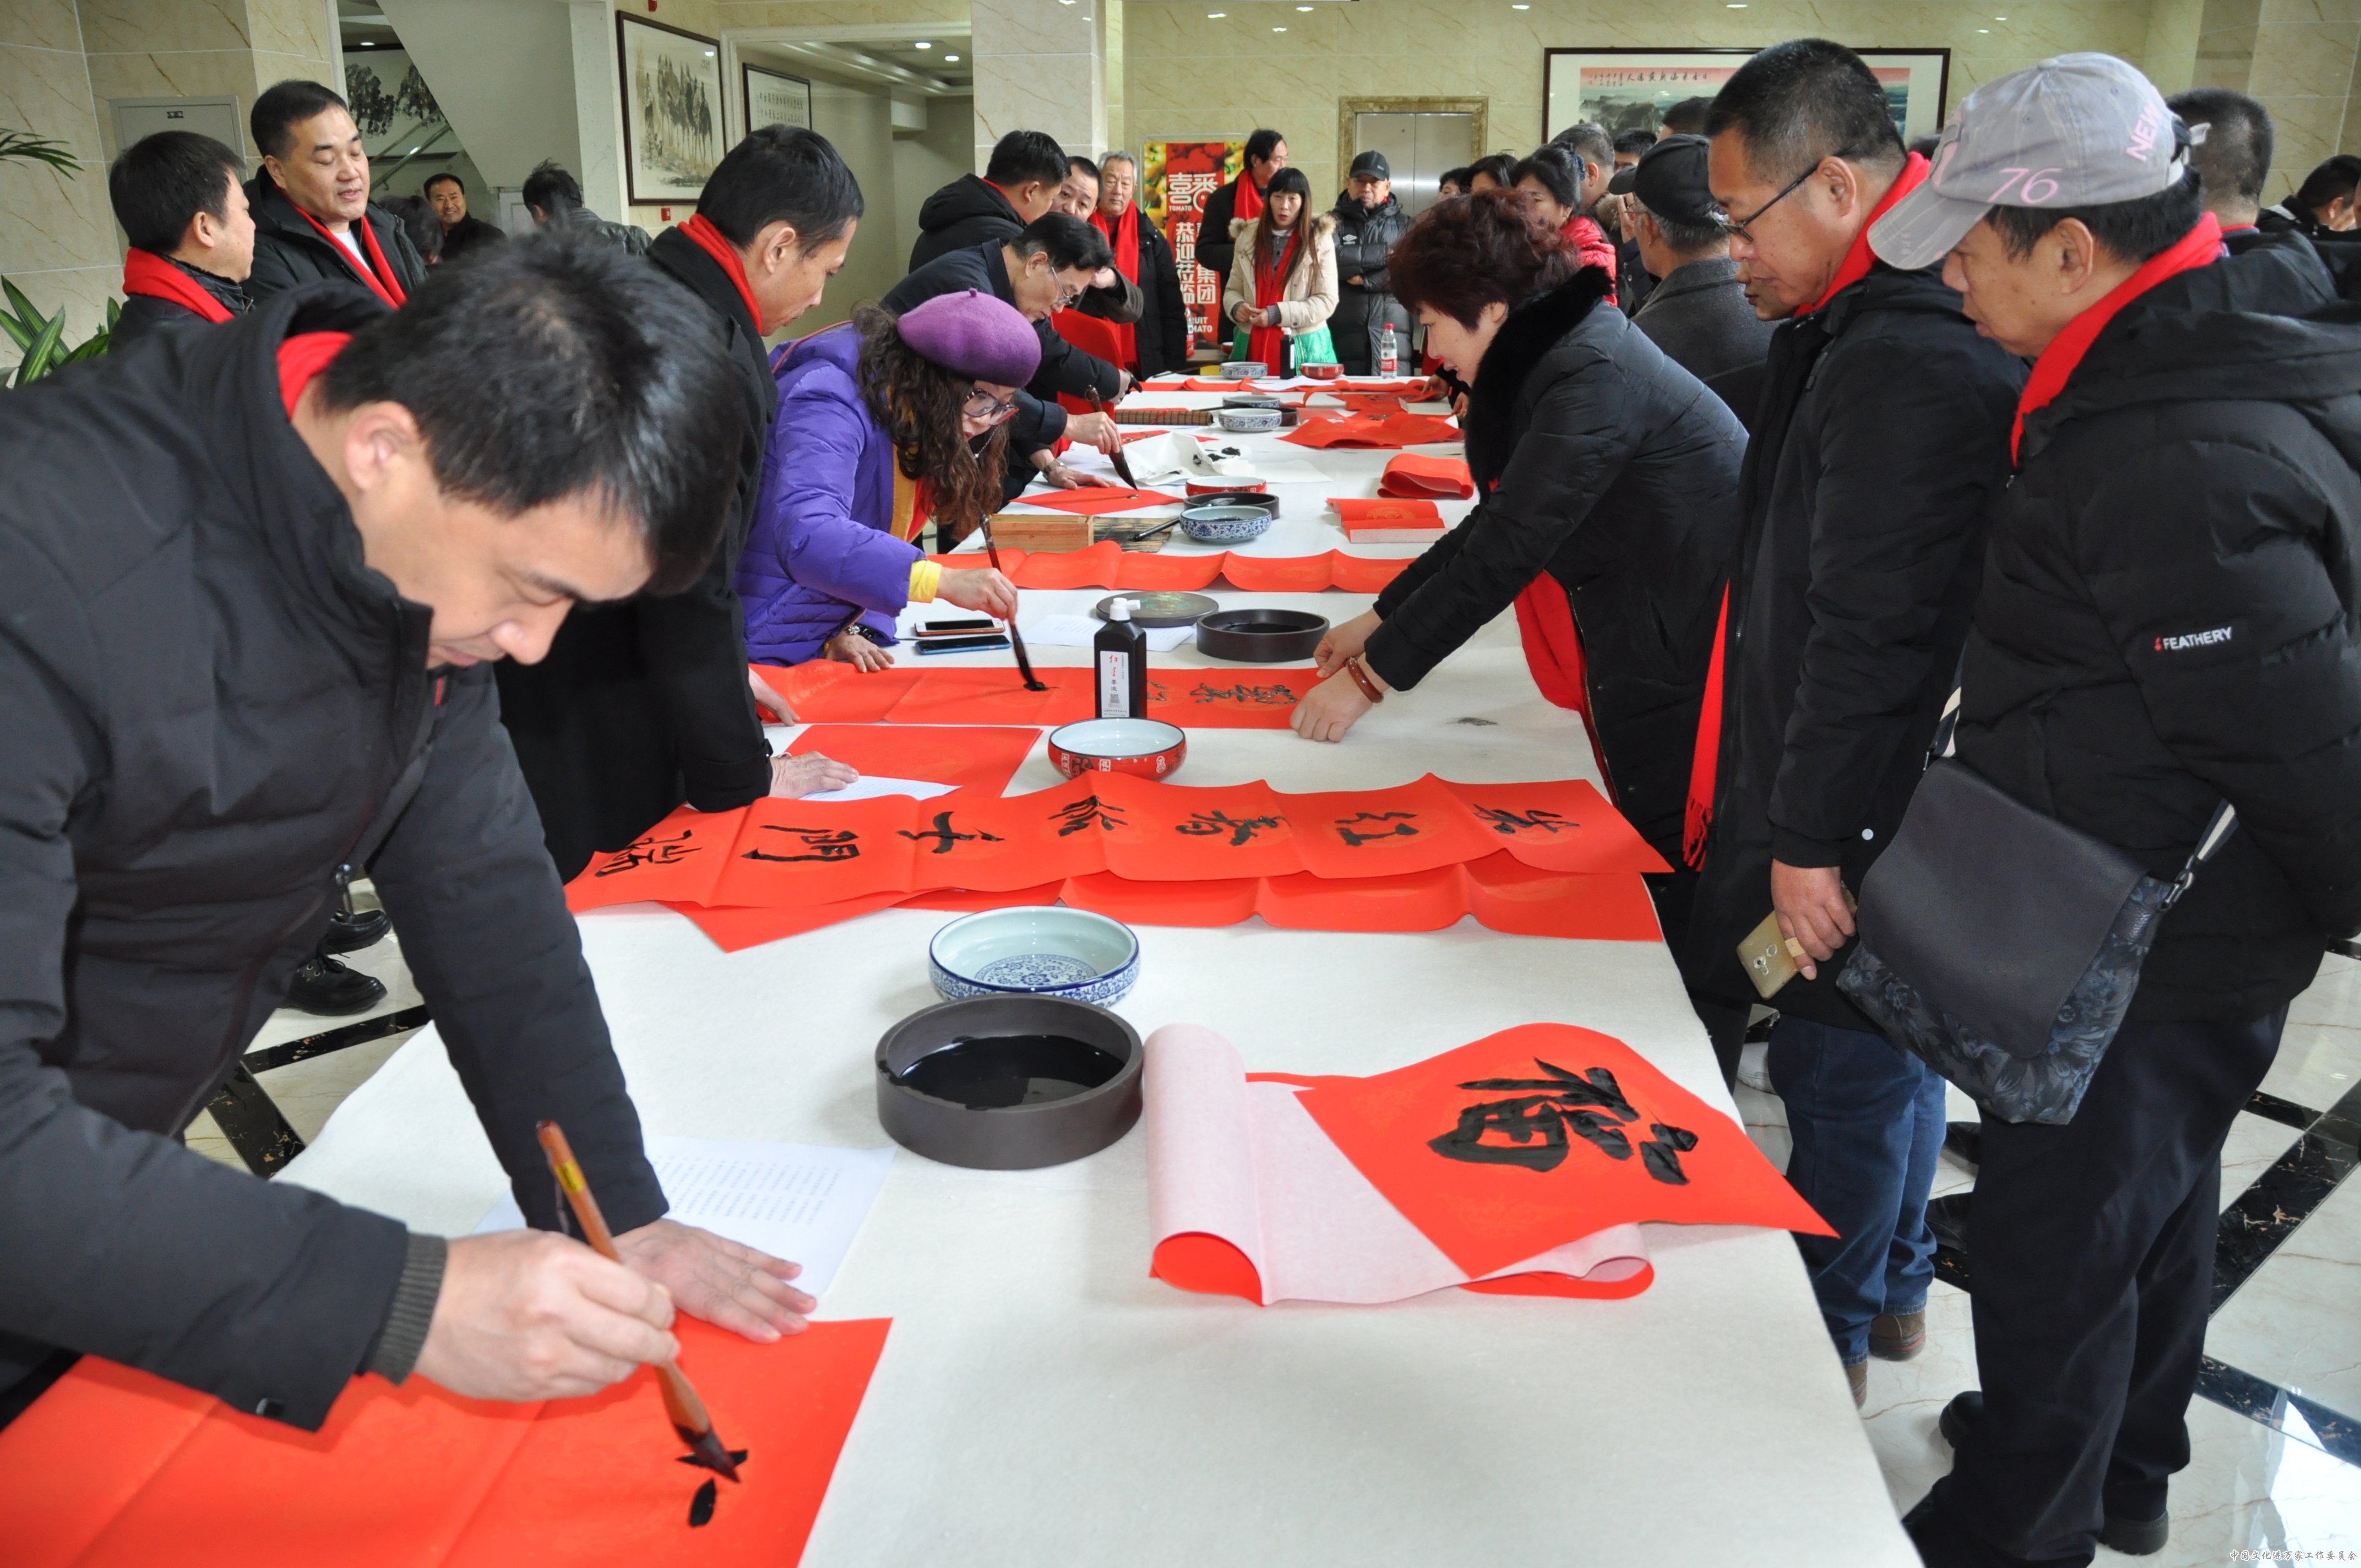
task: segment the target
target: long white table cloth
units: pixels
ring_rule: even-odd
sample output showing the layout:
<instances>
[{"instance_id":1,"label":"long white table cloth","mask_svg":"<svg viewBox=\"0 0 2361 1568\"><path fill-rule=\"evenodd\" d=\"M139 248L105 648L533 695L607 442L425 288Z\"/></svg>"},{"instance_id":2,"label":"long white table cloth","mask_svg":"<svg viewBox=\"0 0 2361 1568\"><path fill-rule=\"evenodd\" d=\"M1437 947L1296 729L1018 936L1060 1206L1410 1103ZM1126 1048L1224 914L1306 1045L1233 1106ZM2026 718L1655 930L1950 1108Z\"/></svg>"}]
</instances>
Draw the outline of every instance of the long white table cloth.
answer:
<instances>
[{"instance_id":1,"label":"long white table cloth","mask_svg":"<svg viewBox=\"0 0 2361 1568\"><path fill-rule=\"evenodd\" d=\"M1788 1235L1734 1228L1646 1226L1657 1278L1636 1299L1605 1301L1443 1293L1385 1307L1272 1306L1181 1292L1150 1278L1145 1138L1137 1130L1094 1157L1038 1172L979 1172L901 1153L819 1315L893 1318L894 1327L805 1555L809 1565L1451 1564L1518 1560L1879 1566L1914 1563ZM1528 1021L1576 1023L1619 1036L1716 1108L1735 1113L1664 946L1503 936L1468 920L1438 933L1372 935L1232 928L1141 927L1142 980L1117 1009L1143 1036L1169 1021L1200 1022L1228 1036L1253 1070L1373 1074ZM873 1048L893 1022L937 1000L925 977L926 940L950 915L896 909L726 956L679 916L643 905L584 916L582 937L634 1098L650 1133L868 1146L885 1142L874 1112ZM1205 785L1264 780L1285 791L1385 786L1432 773L1471 782L1598 776L1578 719L1539 696L1505 616L1411 691L1389 698L1334 747L1269 730L1196 729L1180 783ZM431 1026L353 1094L282 1178L454 1236L473 1229L506 1184ZM1281 488L1281 521L1249 553L1289 555L1346 546L1324 498L1371 494L1388 454L1275 447L1335 480ZM1367 608L1367 595L1247 595L1217 584L1214 598L1311 609L1338 623ZM1025 617L1086 610L1105 590L1024 593ZM1038 745L1011 792L1058 782ZM1204 405L1213 395L1146 393L1154 406ZM953 666L1005 663L1004 652L927 660ZM1219 667L1185 643L1158 663ZM1086 651L1039 648L1037 663L1086 663ZM1222 436L1251 454L1277 438Z\"/></svg>"}]
</instances>

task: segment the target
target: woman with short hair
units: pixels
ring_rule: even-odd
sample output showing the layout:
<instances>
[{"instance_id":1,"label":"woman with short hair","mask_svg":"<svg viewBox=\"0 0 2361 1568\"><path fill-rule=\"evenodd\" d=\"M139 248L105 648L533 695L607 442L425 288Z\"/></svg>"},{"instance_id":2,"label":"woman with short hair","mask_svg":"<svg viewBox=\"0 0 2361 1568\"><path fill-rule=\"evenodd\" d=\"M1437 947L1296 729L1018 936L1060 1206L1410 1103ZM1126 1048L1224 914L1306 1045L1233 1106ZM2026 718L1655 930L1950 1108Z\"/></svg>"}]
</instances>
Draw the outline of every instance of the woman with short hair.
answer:
<instances>
[{"instance_id":1,"label":"woman with short hair","mask_svg":"<svg viewBox=\"0 0 2361 1568\"><path fill-rule=\"evenodd\" d=\"M1310 183L1301 169L1287 168L1275 173L1265 192L1263 211L1255 220L1233 219L1230 230L1236 248L1224 295L1225 314L1249 334L1246 357L1277 368L1281 361L1282 335L1300 335L1325 326L1340 300L1332 214L1310 213Z\"/></svg>"},{"instance_id":2,"label":"woman with short hair","mask_svg":"<svg viewBox=\"0 0 2361 1568\"><path fill-rule=\"evenodd\" d=\"M736 573L750 658L761 664L793 664L825 655L866 671L890 666L898 613L909 603L940 600L1006 620L1016 612L1016 589L997 570L947 568L929 559L917 538L930 519L946 543L961 538L1000 504L1006 422L1039 361L1039 338L1022 314L998 299L973 290L931 297L897 318L877 307L783 348L774 365L780 397L752 528Z\"/></svg>"},{"instance_id":3,"label":"woman with short hair","mask_svg":"<svg viewBox=\"0 0 2361 1568\"><path fill-rule=\"evenodd\" d=\"M1720 601L1736 547L1736 488L1746 433L1728 408L1609 306L1604 273L1576 267L1566 238L1521 191L1498 191L1437 203L1389 254L1394 289L1424 326L1430 349L1472 389L1464 420L1477 506L1380 593L1374 609L1332 630L1315 654L1323 679L1295 709L1294 729L1310 740L1338 740L1375 702L1412 688L1438 663L1512 604L1535 682L1553 703L1582 711L1611 796L1642 836L1675 867L1682 866L1701 714ZM1693 871L1650 879L1667 936L1677 942L1695 878Z\"/></svg>"},{"instance_id":4,"label":"woman with short hair","mask_svg":"<svg viewBox=\"0 0 2361 1568\"><path fill-rule=\"evenodd\" d=\"M1468 167L1465 192L1471 194L1492 189L1507 189L1514 184L1513 172L1517 160L1508 154L1497 153L1478 159Z\"/></svg>"},{"instance_id":5,"label":"woman with short hair","mask_svg":"<svg viewBox=\"0 0 2361 1568\"><path fill-rule=\"evenodd\" d=\"M1616 249L1598 220L1584 210L1583 193L1592 171L1580 153L1566 145L1554 144L1540 148L1512 168L1510 184L1530 197L1540 215L1564 234L1576 252L1577 264L1603 267L1612 284L1617 273Z\"/></svg>"}]
</instances>

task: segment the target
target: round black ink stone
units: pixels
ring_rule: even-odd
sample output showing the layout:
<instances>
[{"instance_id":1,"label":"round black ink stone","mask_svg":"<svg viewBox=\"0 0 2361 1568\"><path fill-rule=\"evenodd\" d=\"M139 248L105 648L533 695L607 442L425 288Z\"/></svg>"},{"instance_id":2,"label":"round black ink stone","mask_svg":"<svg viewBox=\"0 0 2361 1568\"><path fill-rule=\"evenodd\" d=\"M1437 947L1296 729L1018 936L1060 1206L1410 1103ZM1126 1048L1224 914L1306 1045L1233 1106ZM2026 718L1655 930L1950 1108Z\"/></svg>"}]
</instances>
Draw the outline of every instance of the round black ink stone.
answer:
<instances>
[{"instance_id":1,"label":"round black ink stone","mask_svg":"<svg viewBox=\"0 0 2361 1568\"><path fill-rule=\"evenodd\" d=\"M912 1151L948 1164L998 1169L1035 1168L1080 1158L1115 1143L1135 1124L1140 1113L1141 1042L1127 1022L1103 1008L1052 996L994 996L947 1003L908 1016L884 1036L875 1053L879 1119L889 1135Z\"/></svg>"}]
</instances>

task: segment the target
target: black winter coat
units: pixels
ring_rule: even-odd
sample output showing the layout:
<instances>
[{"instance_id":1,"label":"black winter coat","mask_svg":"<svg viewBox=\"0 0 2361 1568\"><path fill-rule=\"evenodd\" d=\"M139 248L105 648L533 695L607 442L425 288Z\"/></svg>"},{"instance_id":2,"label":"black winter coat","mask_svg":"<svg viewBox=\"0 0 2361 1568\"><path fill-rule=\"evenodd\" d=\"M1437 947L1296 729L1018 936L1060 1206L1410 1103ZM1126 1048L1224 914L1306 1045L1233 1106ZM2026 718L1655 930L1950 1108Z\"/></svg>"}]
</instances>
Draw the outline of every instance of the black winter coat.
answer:
<instances>
[{"instance_id":1,"label":"black winter coat","mask_svg":"<svg viewBox=\"0 0 2361 1568\"><path fill-rule=\"evenodd\" d=\"M1231 225L1235 217L1238 182L1249 177L1241 173L1240 178L1218 188L1204 203L1194 257L1195 264L1213 272L1218 280L1227 280L1233 269L1237 244L1230 234Z\"/></svg>"},{"instance_id":2,"label":"black winter coat","mask_svg":"<svg viewBox=\"0 0 2361 1568\"><path fill-rule=\"evenodd\" d=\"M120 353L158 331L215 323L176 302L141 293L126 297L109 340L108 353ZM239 283L167 258L168 263L178 269L235 315L245 314L252 303Z\"/></svg>"},{"instance_id":3,"label":"black winter coat","mask_svg":"<svg viewBox=\"0 0 2361 1568\"><path fill-rule=\"evenodd\" d=\"M1484 357L1467 406L1467 456L1484 499L1382 592L1375 606L1384 620L1367 643L1367 661L1391 686L1407 688L1505 609L1545 570L1565 588L1583 640L1593 717L1618 806L1672 864L1678 865L1686 796L1721 586L1730 574L1736 534L1735 499L1745 433L1724 405L1602 300L1613 287L1602 269L1587 269L1565 286L1512 313Z\"/></svg>"},{"instance_id":4,"label":"black winter coat","mask_svg":"<svg viewBox=\"0 0 2361 1568\"><path fill-rule=\"evenodd\" d=\"M1389 250L1410 231L1411 219L1392 194L1375 210L1366 208L1348 192L1334 207L1336 269L1340 284L1340 301L1331 324L1355 325L1367 319L1373 302L1391 302L1392 294L1388 269ZM1364 280L1357 285L1343 281L1356 275ZM1402 345L1405 358L1410 345Z\"/></svg>"},{"instance_id":5,"label":"black winter coat","mask_svg":"<svg viewBox=\"0 0 2361 1568\"><path fill-rule=\"evenodd\" d=\"M734 586L736 563L746 538L777 395L758 327L731 278L693 241L675 228L654 237L647 258L700 297L738 374L743 419L735 437L738 485L721 542L702 576L682 593L572 610L540 664L498 666L501 712L545 828L549 850L563 880L573 877L596 854L624 847L684 802L708 812L731 809L767 795L771 778L769 751L749 687L742 611Z\"/></svg>"},{"instance_id":6,"label":"black winter coat","mask_svg":"<svg viewBox=\"0 0 2361 1568\"><path fill-rule=\"evenodd\" d=\"M1185 369L1189 362L1190 325L1186 299L1180 283L1175 253L1161 229L1143 211L1137 214L1138 243L1137 284L1146 297L1146 307L1137 325L1137 374L1140 378Z\"/></svg>"},{"instance_id":7,"label":"black winter coat","mask_svg":"<svg viewBox=\"0 0 2361 1568\"><path fill-rule=\"evenodd\" d=\"M360 270L348 250L313 227L266 172L256 175L246 186L256 230L253 267L245 283L246 293L257 302L301 286L320 281L359 283ZM405 294L414 291L425 281L425 266L397 217L373 203L366 208L365 220Z\"/></svg>"},{"instance_id":8,"label":"black winter coat","mask_svg":"<svg viewBox=\"0 0 2361 1568\"><path fill-rule=\"evenodd\" d=\"M986 240L1003 243L1014 238L1025 226L1021 216L1000 190L980 177L970 173L939 189L923 203L919 215L921 233L913 247L908 265L913 273L950 251L972 247Z\"/></svg>"},{"instance_id":9,"label":"black winter coat","mask_svg":"<svg viewBox=\"0 0 2361 1568\"><path fill-rule=\"evenodd\" d=\"M572 921L503 731L489 670L427 670L428 612L368 568L346 504L284 415L275 351L291 332L357 329L384 308L357 289L333 285L280 295L239 322L159 337L0 400L0 455L13 479L0 501L0 1390L57 1346L107 1356L305 1428L317 1428L383 1326L406 1253L401 1224L295 1186L255 1180L172 1141L219 1088L327 925L338 866L368 859L413 973L529 1220L556 1223L534 1120L561 1120L619 1232L664 1212Z\"/></svg>"},{"instance_id":10,"label":"black winter coat","mask_svg":"<svg viewBox=\"0 0 2361 1568\"><path fill-rule=\"evenodd\" d=\"M2016 479L1998 505L1963 675L1958 756L2020 801L2130 851L2159 877L2173 876L2225 795L2240 813L2239 828L2163 923L2131 1008L2136 1020L2248 1020L2272 1014L2312 982L2325 944L2361 928L2361 645L2355 640L2361 580L2361 309L2336 305L2314 320L2275 313L2311 303L2314 281L2299 253L2256 251L2166 280L2103 327L2057 400L2026 415Z\"/></svg>"},{"instance_id":11,"label":"black winter coat","mask_svg":"<svg viewBox=\"0 0 2361 1568\"><path fill-rule=\"evenodd\" d=\"M1731 613L1713 828L1683 967L1692 990L1736 1005L1758 1000L1734 949L1771 911L1770 861L1803 867L1836 866L1855 892L1897 826L1922 773L1927 746L1949 692L1979 582L1987 510L2009 476L2007 440L2026 367L1977 333L1935 272L1900 273L1879 264L1819 311L1784 322L1773 337L1741 485L1741 532ZM1833 987L1850 949L1809 980L1793 979L1773 1000L1779 1010L1829 1025L1869 1031L1873 1026Z\"/></svg>"}]
</instances>

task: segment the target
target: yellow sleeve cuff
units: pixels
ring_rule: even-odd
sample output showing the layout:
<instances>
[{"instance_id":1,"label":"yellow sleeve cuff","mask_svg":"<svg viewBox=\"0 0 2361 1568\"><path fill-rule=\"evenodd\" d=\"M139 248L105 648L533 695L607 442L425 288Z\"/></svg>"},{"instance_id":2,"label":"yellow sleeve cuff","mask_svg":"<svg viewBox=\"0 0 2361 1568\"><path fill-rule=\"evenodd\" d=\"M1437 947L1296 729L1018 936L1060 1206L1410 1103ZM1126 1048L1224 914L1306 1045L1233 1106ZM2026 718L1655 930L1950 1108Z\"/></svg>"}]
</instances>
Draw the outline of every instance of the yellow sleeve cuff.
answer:
<instances>
[{"instance_id":1,"label":"yellow sleeve cuff","mask_svg":"<svg viewBox=\"0 0 2361 1568\"><path fill-rule=\"evenodd\" d=\"M909 601L917 603L931 603L936 599L943 570L939 564L922 557L911 565L908 596Z\"/></svg>"}]
</instances>

